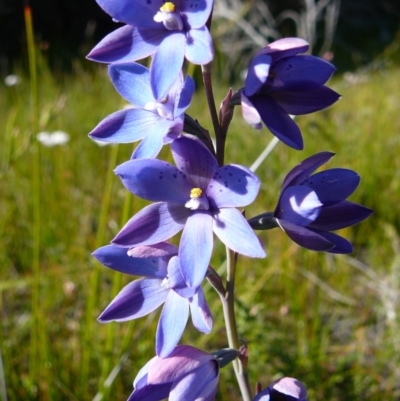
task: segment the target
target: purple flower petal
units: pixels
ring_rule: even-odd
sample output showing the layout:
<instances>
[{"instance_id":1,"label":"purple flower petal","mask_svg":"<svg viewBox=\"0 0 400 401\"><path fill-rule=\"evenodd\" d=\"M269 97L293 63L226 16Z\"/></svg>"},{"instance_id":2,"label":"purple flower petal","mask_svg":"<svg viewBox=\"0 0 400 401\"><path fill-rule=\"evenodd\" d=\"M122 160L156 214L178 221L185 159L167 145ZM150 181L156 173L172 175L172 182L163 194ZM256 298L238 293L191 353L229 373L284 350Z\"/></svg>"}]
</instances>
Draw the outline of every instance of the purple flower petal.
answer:
<instances>
[{"instance_id":1,"label":"purple flower petal","mask_svg":"<svg viewBox=\"0 0 400 401\"><path fill-rule=\"evenodd\" d=\"M133 275L157 278L164 278L167 274L167 262L159 257L143 258L128 256L128 252L126 248L123 248L112 245L108 245L100 248L93 252L93 256L103 264L106 266L123 273Z\"/></svg>"},{"instance_id":2,"label":"purple flower petal","mask_svg":"<svg viewBox=\"0 0 400 401\"><path fill-rule=\"evenodd\" d=\"M273 67L274 77L270 85L270 90L278 89L276 90L293 91L305 91L317 88L323 85L331 76L335 70L335 67L331 64L317 57L308 55L299 55L279 60Z\"/></svg>"},{"instance_id":3,"label":"purple flower petal","mask_svg":"<svg viewBox=\"0 0 400 401\"><path fill-rule=\"evenodd\" d=\"M189 106L194 92L195 90L195 84L193 79L189 76L187 76L185 80L184 85L181 91L178 95L179 96L179 100L177 100L175 105L174 116L178 116L184 113Z\"/></svg>"},{"instance_id":4,"label":"purple flower petal","mask_svg":"<svg viewBox=\"0 0 400 401\"><path fill-rule=\"evenodd\" d=\"M178 382L176 380L171 389L169 399L171 401L195 401L199 400L204 401L213 401L216 395L217 385L219 374L219 369L216 362L213 361L203 365L189 373Z\"/></svg>"},{"instance_id":5,"label":"purple flower petal","mask_svg":"<svg viewBox=\"0 0 400 401\"><path fill-rule=\"evenodd\" d=\"M128 25L126 25L110 33L95 46L88 55L87 58L94 61L106 63L136 61L147 57L153 54L161 41L163 36L160 36L160 31L152 29L142 31L138 31L138 29Z\"/></svg>"},{"instance_id":6,"label":"purple flower petal","mask_svg":"<svg viewBox=\"0 0 400 401\"><path fill-rule=\"evenodd\" d=\"M129 249L127 253L130 257L137 258L163 258L173 256L178 254L178 247L168 242L162 242L157 244L146 246L140 246Z\"/></svg>"},{"instance_id":7,"label":"purple flower petal","mask_svg":"<svg viewBox=\"0 0 400 401\"><path fill-rule=\"evenodd\" d=\"M282 91L270 93L270 95L288 114L295 115L300 115L307 114L327 108L337 101L340 97L340 95L331 89L325 86L321 86L321 87L306 91L297 92L295 91Z\"/></svg>"},{"instance_id":8,"label":"purple flower petal","mask_svg":"<svg viewBox=\"0 0 400 401\"><path fill-rule=\"evenodd\" d=\"M162 280L155 279L140 279L130 283L121 290L121 291L108 306L103 312L98 319L101 322L118 321L120 322L134 319L142 317L152 312L165 301L170 290L162 287Z\"/></svg>"},{"instance_id":9,"label":"purple flower petal","mask_svg":"<svg viewBox=\"0 0 400 401\"><path fill-rule=\"evenodd\" d=\"M304 160L292 169L286 176L281 189L281 194L289 186L297 185L301 183L319 167L321 166L331 159L335 154L331 152L321 152Z\"/></svg>"},{"instance_id":10,"label":"purple flower petal","mask_svg":"<svg viewBox=\"0 0 400 401\"><path fill-rule=\"evenodd\" d=\"M302 185L307 186L317 193L319 199L325 206L329 206L341 202L350 196L357 187L360 181L360 176L352 170L338 168L334 168L319 172L309 177L303 181Z\"/></svg>"},{"instance_id":11,"label":"purple flower petal","mask_svg":"<svg viewBox=\"0 0 400 401\"><path fill-rule=\"evenodd\" d=\"M271 97L256 95L250 99L260 115L263 122L272 133L287 145L297 150L303 149L303 141L300 130L294 121L290 118L285 110L274 101Z\"/></svg>"},{"instance_id":12,"label":"purple flower petal","mask_svg":"<svg viewBox=\"0 0 400 401\"><path fill-rule=\"evenodd\" d=\"M179 259L177 256L171 258L168 264L168 284L169 288L174 291L183 298L188 299L192 298L197 292L197 288L193 288L187 287L186 283L182 274Z\"/></svg>"},{"instance_id":13,"label":"purple flower petal","mask_svg":"<svg viewBox=\"0 0 400 401\"><path fill-rule=\"evenodd\" d=\"M294 224L303 227L307 226L317 219L318 215L319 215L323 205L315 191L312 188L302 185L292 186L286 189L280 198L278 207L275 213L275 217L284 220L289 221Z\"/></svg>"},{"instance_id":14,"label":"purple flower petal","mask_svg":"<svg viewBox=\"0 0 400 401\"><path fill-rule=\"evenodd\" d=\"M297 54L306 52L309 48L309 44L304 40L299 38L290 37L286 38L280 39L271 43L259 51L258 54L269 54L272 58L272 62L275 63L282 58L287 57L293 56Z\"/></svg>"},{"instance_id":15,"label":"purple flower petal","mask_svg":"<svg viewBox=\"0 0 400 401\"><path fill-rule=\"evenodd\" d=\"M224 209L220 209L218 214L214 215L213 231L218 237L229 249L246 256L257 258L262 258L266 256L266 254L262 244L243 216L237 209L231 208Z\"/></svg>"},{"instance_id":16,"label":"purple flower petal","mask_svg":"<svg viewBox=\"0 0 400 401\"><path fill-rule=\"evenodd\" d=\"M152 245L169 239L182 229L190 212L185 208L180 205L174 205L161 202L152 204L146 207L133 216L117 235L112 242L119 246L131 247L139 245Z\"/></svg>"},{"instance_id":17,"label":"purple flower petal","mask_svg":"<svg viewBox=\"0 0 400 401\"><path fill-rule=\"evenodd\" d=\"M182 68L184 58L185 46L185 36L180 32L170 32L162 41L153 57L150 69L150 78L151 88L155 99L160 101L166 97L176 78L179 74Z\"/></svg>"},{"instance_id":18,"label":"purple flower petal","mask_svg":"<svg viewBox=\"0 0 400 401\"><path fill-rule=\"evenodd\" d=\"M241 93L241 104L242 114L245 121L255 129L261 129L262 127L261 119L260 115L257 110L254 106L252 102L245 96L243 90Z\"/></svg>"},{"instance_id":19,"label":"purple flower petal","mask_svg":"<svg viewBox=\"0 0 400 401\"><path fill-rule=\"evenodd\" d=\"M122 0L118 1L112 0L96 0L100 7L115 19L118 21L126 23L135 26L148 27L146 26L156 27L159 25L152 19L155 14L163 4L161 0L154 0L150 2L145 2L138 0Z\"/></svg>"},{"instance_id":20,"label":"purple flower petal","mask_svg":"<svg viewBox=\"0 0 400 401\"><path fill-rule=\"evenodd\" d=\"M161 124L160 121L164 121L158 115L150 111L141 109L127 109L125 110L117 111L104 119L89 133L89 137L96 140L113 143L128 143L137 141L145 137L156 124Z\"/></svg>"},{"instance_id":21,"label":"purple flower petal","mask_svg":"<svg viewBox=\"0 0 400 401\"><path fill-rule=\"evenodd\" d=\"M188 33L186 39L185 56L187 60L194 64L199 65L203 65L207 64L213 60L214 54L214 50L213 46L212 37L209 32L207 28L203 26L197 29L191 29Z\"/></svg>"},{"instance_id":22,"label":"purple flower petal","mask_svg":"<svg viewBox=\"0 0 400 401\"><path fill-rule=\"evenodd\" d=\"M143 388L138 388L133 391L127 401L160 401L168 398L172 386L171 382L167 384L157 385L150 385Z\"/></svg>"},{"instance_id":23,"label":"purple flower petal","mask_svg":"<svg viewBox=\"0 0 400 401\"><path fill-rule=\"evenodd\" d=\"M212 315L204 296L204 292L200 286L197 292L190 303L190 308L192 319L193 324L199 331L204 333L208 333L212 330L213 324L213 320Z\"/></svg>"},{"instance_id":24,"label":"purple flower petal","mask_svg":"<svg viewBox=\"0 0 400 401\"><path fill-rule=\"evenodd\" d=\"M207 148L199 141L188 137L183 136L175 140L171 145L171 149L173 158L178 169L184 173L193 186L192 187L198 187L204 190L206 189L210 179L218 169L218 164L215 158Z\"/></svg>"},{"instance_id":25,"label":"purple flower petal","mask_svg":"<svg viewBox=\"0 0 400 401\"><path fill-rule=\"evenodd\" d=\"M319 234L329 241L335 245L334 247L326 251L330 253L344 254L348 254L353 252L353 247L351 243L346 239L332 232L320 231L315 230L315 232Z\"/></svg>"},{"instance_id":26,"label":"purple flower petal","mask_svg":"<svg viewBox=\"0 0 400 401\"><path fill-rule=\"evenodd\" d=\"M332 249L336 245L327 239L326 239L324 235L316 233L316 232L307 228L298 226L287 221L278 219L277 220L280 226L285 232L294 242L303 247L315 251L328 251Z\"/></svg>"},{"instance_id":27,"label":"purple flower petal","mask_svg":"<svg viewBox=\"0 0 400 401\"><path fill-rule=\"evenodd\" d=\"M214 208L229 207L238 207L245 206L253 202L257 195L260 185L260 180L255 174L245 167L238 165L225 165L217 170L213 177L209 182L206 192L207 197Z\"/></svg>"},{"instance_id":28,"label":"purple flower petal","mask_svg":"<svg viewBox=\"0 0 400 401\"><path fill-rule=\"evenodd\" d=\"M372 210L361 205L347 201L344 201L334 205L322 208L322 209L317 219L309 225L310 228L325 231L333 231L354 225L369 217L373 212Z\"/></svg>"},{"instance_id":29,"label":"purple flower petal","mask_svg":"<svg viewBox=\"0 0 400 401\"><path fill-rule=\"evenodd\" d=\"M211 0L188 0L182 2L181 6L181 10L184 14L186 16L188 25L192 28L199 28L203 27L206 23L208 19L212 9L214 2Z\"/></svg>"},{"instance_id":30,"label":"purple flower petal","mask_svg":"<svg viewBox=\"0 0 400 401\"><path fill-rule=\"evenodd\" d=\"M252 96L256 94L260 90L262 86L267 80L269 73L271 65L272 60L271 56L264 54L260 54L253 58L250 64L245 82L245 88L246 96Z\"/></svg>"},{"instance_id":31,"label":"purple flower petal","mask_svg":"<svg viewBox=\"0 0 400 401\"><path fill-rule=\"evenodd\" d=\"M190 191L193 187L192 184L185 175L174 166L166 162L156 159L138 159L126 162L122 164L115 169L115 173L121 178L122 182L127 189L135 195L151 201L159 201L172 202L183 206L189 199L190 195Z\"/></svg>"},{"instance_id":32,"label":"purple flower petal","mask_svg":"<svg viewBox=\"0 0 400 401\"><path fill-rule=\"evenodd\" d=\"M149 84L150 82L150 74L148 69L139 64L130 62L131 63L119 64L113 64L109 66L109 75L115 87L119 94L132 104L144 109L148 103L155 101Z\"/></svg>"},{"instance_id":33,"label":"purple flower petal","mask_svg":"<svg viewBox=\"0 0 400 401\"><path fill-rule=\"evenodd\" d=\"M208 212L197 211L191 213L187 220L180 242L179 253L182 274L188 286L194 288L198 288L203 280L204 280L211 257L213 245L213 237L212 230L213 220L211 216Z\"/></svg>"},{"instance_id":34,"label":"purple flower petal","mask_svg":"<svg viewBox=\"0 0 400 401\"><path fill-rule=\"evenodd\" d=\"M156 357L150 367L148 373L148 378L147 383L151 385L154 384L163 384L173 382L179 380L196 369L205 364L208 366L209 362L214 361L214 357L213 356L188 345L182 345L176 347L167 358L163 359Z\"/></svg>"},{"instance_id":35,"label":"purple flower petal","mask_svg":"<svg viewBox=\"0 0 400 401\"><path fill-rule=\"evenodd\" d=\"M170 291L164 305L157 328L156 339L156 349L157 355L163 358L167 357L173 350L179 341L182 335L188 319L189 313L189 301L183 298L173 291Z\"/></svg>"}]
</instances>

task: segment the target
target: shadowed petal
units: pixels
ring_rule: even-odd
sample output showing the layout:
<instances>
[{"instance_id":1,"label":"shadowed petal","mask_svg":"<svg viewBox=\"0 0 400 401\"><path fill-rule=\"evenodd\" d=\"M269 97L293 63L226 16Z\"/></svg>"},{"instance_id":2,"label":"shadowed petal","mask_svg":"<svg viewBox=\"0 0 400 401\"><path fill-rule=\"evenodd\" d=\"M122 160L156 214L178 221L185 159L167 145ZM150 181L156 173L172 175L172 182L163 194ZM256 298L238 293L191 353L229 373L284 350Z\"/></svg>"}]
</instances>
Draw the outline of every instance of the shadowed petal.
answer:
<instances>
[{"instance_id":1,"label":"shadowed petal","mask_svg":"<svg viewBox=\"0 0 400 401\"><path fill-rule=\"evenodd\" d=\"M323 205L313 189L306 186L299 185L287 188L280 198L279 204L275 213L275 217L288 221L296 225L303 226L307 226L317 218Z\"/></svg>"},{"instance_id":2,"label":"shadowed petal","mask_svg":"<svg viewBox=\"0 0 400 401\"><path fill-rule=\"evenodd\" d=\"M209 333L213 326L213 320L212 315L204 296L204 293L201 287L199 287L198 292L194 296L190 303L190 308L192 319L193 325L200 331L204 333Z\"/></svg>"},{"instance_id":3,"label":"shadowed petal","mask_svg":"<svg viewBox=\"0 0 400 401\"><path fill-rule=\"evenodd\" d=\"M178 116L185 112L188 107L189 107L195 88L195 84L193 79L189 76L187 76L185 80L184 85L181 91L178 95L179 97L179 101L178 98L175 104L174 116Z\"/></svg>"},{"instance_id":4,"label":"shadowed petal","mask_svg":"<svg viewBox=\"0 0 400 401\"><path fill-rule=\"evenodd\" d=\"M152 201L163 201L181 204L183 208L189 198L192 185L186 176L174 166L164 161L156 159L138 159L125 162L116 168L115 172L121 179L125 187L131 192L137 196Z\"/></svg>"},{"instance_id":5,"label":"shadowed petal","mask_svg":"<svg viewBox=\"0 0 400 401\"><path fill-rule=\"evenodd\" d=\"M161 286L162 280L156 279L140 279L126 285L104 311L98 319L101 322L118 321L126 321L142 317L153 311L165 301L170 290Z\"/></svg>"},{"instance_id":6,"label":"shadowed petal","mask_svg":"<svg viewBox=\"0 0 400 401\"><path fill-rule=\"evenodd\" d=\"M272 99L268 96L261 96L257 95L252 97L251 96L251 101L260 115L262 120L269 130L285 144L297 150L303 149L303 141L300 130L294 121L288 116L287 112Z\"/></svg>"},{"instance_id":7,"label":"shadowed petal","mask_svg":"<svg viewBox=\"0 0 400 401\"><path fill-rule=\"evenodd\" d=\"M188 319L189 313L189 301L183 298L172 290L170 290L159 319L156 336L156 349L157 355L164 359L166 357L171 353L178 343L182 335Z\"/></svg>"},{"instance_id":8,"label":"shadowed petal","mask_svg":"<svg viewBox=\"0 0 400 401\"><path fill-rule=\"evenodd\" d=\"M151 111L131 108L132 109L120 110L110 115L104 119L89 133L89 137L96 140L113 143L127 143L134 142L143 138L148 135L150 130L154 127L154 125L162 121L161 117Z\"/></svg>"},{"instance_id":9,"label":"shadowed petal","mask_svg":"<svg viewBox=\"0 0 400 401\"><path fill-rule=\"evenodd\" d=\"M127 401L160 401L168 398L172 386L171 382L166 384L156 385L149 385L145 387L135 389L131 394Z\"/></svg>"},{"instance_id":10,"label":"shadowed petal","mask_svg":"<svg viewBox=\"0 0 400 401\"><path fill-rule=\"evenodd\" d=\"M147 57L153 54L161 41L164 34L160 35L161 31L151 29L146 31L139 31L135 28L129 25L126 25L110 33L97 44L88 55L87 58L94 61L106 63L136 61Z\"/></svg>"},{"instance_id":11,"label":"shadowed petal","mask_svg":"<svg viewBox=\"0 0 400 401\"><path fill-rule=\"evenodd\" d=\"M172 401L194 401L198 400L205 401L213 401L217 390L218 374L219 371L218 364L213 361L203 365L188 374L179 381L175 381L171 389L169 400Z\"/></svg>"},{"instance_id":12,"label":"shadowed petal","mask_svg":"<svg viewBox=\"0 0 400 401\"><path fill-rule=\"evenodd\" d=\"M292 37L288 37L274 41L259 51L258 54L267 54L271 56L273 63L277 62L281 58L293 56L297 54L306 52L309 48L309 44L305 40L298 38Z\"/></svg>"},{"instance_id":13,"label":"shadowed petal","mask_svg":"<svg viewBox=\"0 0 400 401\"><path fill-rule=\"evenodd\" d=\"M360 181L360 177L358 174L351 170L339 168L335 168L319 172L309 177L303 181L302 185L307 186L317 193L319 199L324 205L328 206L343 201L351 195L357 187Z\"/></svg>"},{"instance_id":14,"label":"shadowed petal","mask_svg":"<svg viewBox=\"0 0 400 401\"><path fill-rule=\"evenodd\" d=\"M236 252L251 257L264 258L266 254L262 244L243 216L237 209L231 208L226 209L220 209L218 213L214 217L213 228L214 232L218 237L227 247Z\"/></svg>"},{"instance_id":15,"label":"shadowed petal","mask_svg":"<svg viewBox=\"0 0 400 401\"><path fill-rule=\"evenodd\" d=\"M191 29L188 33L186 39L185 56L187 60L194 64L199 65L203 65L211 62L214 56L214 50L213 45L212 38L207 28L204 26L198 29Z\"/></svg>"},{"instance_id":16,"label":"shadowed petal","mask_svg":"<svg viewBox=\"0 0 400 401\"><path fill-rule=\"evenodd\" d=\"M295 115L300 115L307 114L327 108L340 99L340 95L331 89L325 86L321 86L321 87L305 91L283 91L285 90L270 93L270 95L288 114Z\"/></svg>"},{"instance_id":17,"label":"shadowed petal","mask_svg":"<svg viewBox=\"0 0 400 401\"><path fill-rule=\"evenodd\" d=\"M347 201L343 201L338 204L322 208L322 209L317 219L309 225L309 227L317 230L332 231L344 228L358 223L370 216L373 212L372 210L361 205Z\"/></svg>"},{"instance_id":18,"label":"shadowed petal","mask_svg":"<svg viewBox=\"0 0 400 401\"><path fill-rule=\"evenodd\" d=\"M150 82L153 95L156 100L161 100L166 97L175 80L178 76L182 68L184 58L185 46L185 36L180 32L174 32L168 34L162 41L153 57L150 68Z\"/></svg>"},{"instance_id":19,"label":"shadowed petal","mask_svg":"<svg viewBox=\"0 0 400 401\"><path fill-rule=\"evenodd\" d=\"M336 246L326 251L330 253L344 254L348 254L353 252L353 247L351 243L346 239L334 233L330 232L318 231L316 230L317 234L318 233Z\"/></svg>"},{"instance_id":20,"label":"shadowed petal","mask_svg":"<svg viewBox=\"0 0 400 401\"><path fill-rule=\"evenodd\" d=\"M169 239L182 229L190 212L189 210L179 205L173 205L162 202L155 203L146 207L133 216L112 241L114 243L121 246L130 247L138 245L152 245Z\"/></svg>"},{"instance_id":21,"label":"shadowed petal","mask_svg":"<svg viewBox=\"0 0 400 401\"><path fill-rule=\"evenodd\" d=\"M154 98L150 86L150 74L148 69L139 64L130 62L132 63L118 64L113 64L109 66L109 75L115 87L119 94L132 104L144 108L149 102L154 102Z\"/></svg>"},{"instance_id":22,"label":"shadowed petal","mask_svg":"<svg viewBox=\"0 0 400 401\"><path fill-rule=\"evenodd\" d=\"M322 85L329 79L335 70L335 67L331 64L317 57L308 55L299 55L279 60L273 67L274 78L271 84L271 90L278 89L276 90L294 91L298 91L308 90L320 87Z\"/></svg>"},{"instance_id":23,"label":"shadowed petal","mask_svg":"<svg viewBox=\"0 0 400 401\"><path fill-rule=\"evenodd\" d=\"M291 239L299 245L305 248L316 251L328 251L332 249L336 245L327 239L326 240L325 235L319 234L314 231L307 228L298 226L284 220L277 219L280 226Z\"/></svg>"},{"instance_id":24,"label":"shadowed petal","mask_svg":"<svg viewBox=\"0 0 400 401\"><path fill-rule=\"evenodd\" d=\"M187 175L188 179L194 187L198 187L204 190L206 189L210 179L218 169L218 164L215 158L211 153L200 141L184 136L183 136L172 142L171 147L172 155L175 163L178 169Z\"/></svg>"},{"instance_id":25,"label":"shadowed petal","mask_svg":"<svg viewBox=\"0 0 400 401\"><path fill-rule=\"evenodd\" d=\"M129 256L127 248L123 248L112 245L108 245L103 247L102 247L93 252L93 256L103 264L115 270L126 274L158 278L164 278L167 274L167 262L160 258L155 257L149 258L142 258Z\"/></svg>"},{"instance_id":26,"label":"shadowed petal","mask_svg":"<svg viewBox=\"0 0 400 401\"><path fill-rule=\"evenodd\" d=\"M146 246L140 246L129 249L127 253L130 257L145 258L161 258L176 255L178 254L178 247L168 242L162 242L157 244Z\"/></svg>"},{"instance_id":27,"label":"shadowed petal","mask_svg":"<svg viewBox=\"0 0 400 401\"><path fill-rule=\"evenodd\" d=\"M335 154L331 152L320 152L304 160L293 168L286 176L282 185L281 193L289 186L293 186L301 183L319 167L321 166L331 159Z\"/></svg>"},{"instance_id":28,"label":"shadowed petal","mask_svg":"<svg viewBox=\"0 0 400 401\"><path fill-rule=\"evenodd\" d=\"M179 255L182 274L188 286L194 288L199 287L205 276L211 257L213 245L213 234L212 230L213 220L210 214L206 212L196 211L190 215L187 221L180 240Z\"/></svg>"},{"instance_id":29,"label":"shadowed petal","mask_svg":"<svg viewBox=\"0 0 400 401\"><path fill-rule=\"evenodd\" d=\"M239 207L247 205L253 202L257 195L260 185L260 180L255 174L245 167L238 165L226 165L217 170L210 181L207 188L206 193L214 208L229 207Z\"/></svg>"}]
</instances>

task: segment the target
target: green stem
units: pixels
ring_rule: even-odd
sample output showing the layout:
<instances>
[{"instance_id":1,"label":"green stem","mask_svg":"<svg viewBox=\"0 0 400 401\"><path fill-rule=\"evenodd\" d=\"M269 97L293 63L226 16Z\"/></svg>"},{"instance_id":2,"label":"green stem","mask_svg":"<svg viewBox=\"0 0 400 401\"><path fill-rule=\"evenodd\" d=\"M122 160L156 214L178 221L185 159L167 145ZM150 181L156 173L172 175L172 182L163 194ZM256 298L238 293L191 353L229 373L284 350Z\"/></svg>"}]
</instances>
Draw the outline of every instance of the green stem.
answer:
<instances>
[{"instance_id":1,"label":"green stem","mask_svg":"<svg viewBox=\"0 0 400 401\"><path fill-rule=\"evenodd\" d=\"M38 86L37 75L37 65L32 17L31 9L27 1L24 3L24 14L28 52L29 69L30 77L30 93L31 125L32 129L30 138L32 145L33 158L32 163L32 174L33 226L32 235L33 239L32 260L32 297L31 301L32 315L32 324L29 353L30 355L29 364L30 376L33 378L38 378L44 363L46 342L43 338L45 325L41 325L42 313L40 305L40 235L41 231L40 222L40 150L38 141L34 141L34 135L38 132L39 124Z\"/></svg>"},{"instance_id":2,"label":"green stem","mask_svg":"<svg viewBox=\"0 0 400 401\"><path fill-rule=\"evenodd\" d=\"M238 335L234 307L234 298L235 276L237 256L233 251L227 248L227 272L226 291L225 296L221 296L225 323L227 334L229 347L235 349L240 349L241 345ZM248 372L244 365L240 359L236 359L233 363L235 373L242 396L243 401L252 401L252 396L248 379Z\"/></svg>"},{"instance_id":3,"label":"green stem","mask_svg":"<svg viewBox=\"0 0 400 401\"><path fill-rule=\"evenodd\" d=\"M100 273L102 268L99 263L94 263L93 266L89 281L89 292L87 298L87 303L85 317L86 317L85 324L82 326L85 328L83 342L81 368L81 388L83 397L87 392L87 385L89 372L89 368L92 356L92 347L95 317L95 309L98 299L98 289ZM96 237L95 246L97 248L101 246L104 242L106 227L107 227L108 213L111 199L112 189L112 184L114 179L114 175L113 171L116 164L118 152L118 145L111 146L111 153L107 170L106 180L103 195L100 215L99 226Z\"/></svg>"}]
</instances>

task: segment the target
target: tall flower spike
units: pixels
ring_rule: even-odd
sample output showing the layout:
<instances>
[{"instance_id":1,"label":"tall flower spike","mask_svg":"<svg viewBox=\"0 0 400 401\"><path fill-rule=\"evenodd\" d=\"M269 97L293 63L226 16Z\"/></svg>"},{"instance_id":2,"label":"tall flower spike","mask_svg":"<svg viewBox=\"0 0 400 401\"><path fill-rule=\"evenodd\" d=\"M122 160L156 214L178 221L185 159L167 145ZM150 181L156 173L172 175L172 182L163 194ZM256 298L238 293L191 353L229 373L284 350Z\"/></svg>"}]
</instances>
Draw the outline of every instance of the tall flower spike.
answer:
<instances>
[{"instance_id":1,"label":"tall flower spike","mask_svg":"<svg viewBox=\"0 0 400 401\"><path fill-rule=\"evenodd\" d=\"M171 401L213 401L216 394L219 376L219 365L216 358L209 354L190 346L184 345L176 347L168 357L164 359L156 356L149 361L139 372L133 384L135 389L127 401L141 401L145 400L160 401L167 398Z\"/></svg>"},{"instance_id":2,"label":"tall flower spike","mask_svg":"<svg viewBox=\"0 0 400 401\"><path fill-rule=\"evenodd\" d=\"M167 2L160 0L97 0L98 4L115 19L128 25L118 29L107 36L89 53L88 58L100 62L113 63L130 62L139 60L149 56L153 56L150 69L150 79L153 96L157 99L164 98L172 86L174 81L182 68L184 58L194 64L204 65L210 62L213 58L214 53L211 35L205 25L210 15L213 4L213 0L191 0ZM168 76L159 83L164 70L168 70Z\"/></svg>"},{"instance_id":3,"label":"tall flower spike","mask_svg":"<svg viewBox=\"0 0 400 401\"><path fill-rule=\"evenodd\" d=\"M189 107L194 89L194 81L188 76L184 82L182 73L178 75L168 93L162 100L154 98L150 85L150 74L148 69L136 63L118 64L109 66L109 73L116 90L134 107L115 112L107 117L96 126L89 135L92 139L114 143L127 143L142 140L131 158L149 158L156 157L164 144L171 142L181 134L184 126L184 112ZM166 70L160 79L166 78L169 74Z\"/></svg>"},{"instance_id":4,"label":"tall flower spike","mask_svg":"<svg viewBox=\"0 0 400 401\"><path fill-rule=\"evenodd\" d=\"M352 252L352 245L345 239L331 232L356 224L371 215L373 211L363 206L345 200L354 192L359 183L360 179L358 174L351 170L336 168L323 171L312 175L315 170L329 160L334 154L330 152L321 152L305 160L291 170L286 177L282 186L277 206L274 213L265 213L249 220L250 225L255 229L269 229L279 225L293 241L305 248L316 251L323 251L346 254Z\"/></svg>"},{"instance_id":5,"label":"tall flower spike","mask_svg":"<svg viewBox=\"0 0 400 401\"><path fill-rule=\"evenodd\" d=\"M331 105L339 99L340 95L324 85L336 69L331 64L319 58L308 55L297 55L308 50L309 44L300 38L285 38L274 42L262 49L251 61L244 87L241 93L242 114L245 120L256 129L261 129L262 121L272 133L288 146L298 150L303 149L303 142L300 130L290 115L299 115L311 113L325 108Z\"/></svg>"},{"instance_id":6,"label":"tall flower spike","mask_svg":"<svg viewBox=\"0 0 400 401\"><path fill-rule=\"evenodd\" d=\"M140 211L126 224L113 240L116 245L127 247L152 244L167 240L183 229L179 250L179 257L183 276L188 286L192 288L198 287L204 279L210 261L213 245L213 231L225 245L234 251L250 257L265 257L265 252L259 240L237 207L246 206L254 200L258 192L260 183L256 175L246 168L238 165L227 165L220 168L211 152L199 141L182 135L171 144L172 153L176 166L156 159L141 159L129 161L117 167L115 171L127 189L137 196L157 203L151 204Z\"/></svg>"},{"instance_id":7,"label":"tall flower spike","mask_svg":"<svg viewBox=\"0 0 400 401\"><path fill-rule=\"evenodd\" d=\"M158 356L165 357L169 355L178 343L185 328L189 315L189 309L191 312L193 325L201 332L208 333L212 330L212 317L201 287L194 288L188 288L183 279L180 269L178 256L171 256L167 266L166 257L137 258L129 256L126 249L111 245L99 249L94 253L95 257L107 266L125 273L145 276L146 278L135 280L124 287L121 291L101 314L98 320L103 323L114 321L127 321L142 317L152 312L165 302L160 318L156 335L156 352Z\"/></svg>"}]
</instances>

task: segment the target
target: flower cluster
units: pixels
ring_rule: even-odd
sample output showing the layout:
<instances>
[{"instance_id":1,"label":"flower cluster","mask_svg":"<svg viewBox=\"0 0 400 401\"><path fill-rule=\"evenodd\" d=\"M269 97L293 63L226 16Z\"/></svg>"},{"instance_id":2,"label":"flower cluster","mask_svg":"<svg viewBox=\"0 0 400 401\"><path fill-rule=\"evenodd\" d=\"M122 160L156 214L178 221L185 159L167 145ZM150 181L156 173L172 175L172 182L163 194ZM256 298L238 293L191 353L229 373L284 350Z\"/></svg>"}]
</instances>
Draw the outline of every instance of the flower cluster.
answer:
<instances>
[{"instance_id":1,"label":"flower cluster","mask_svg":"<svg viewBox=\"0 0 400 401\"><path fill-rule=\"evenodd\" d=\"M187 114L195 89L195 81L183 73L185 61L202 66L204 75L215 54L210 32L213 0L181 0L174 2L158 0L97 0L100 6L115 20L126 24L104 38L89 54L88 59L108 64L109 75L115 89L131 106L107 116L88 135L96 141L115 143L140 142L129 160L116 167L115 172L128 191L150 203L131 218L117 234L110 245L97 249L93 254L102 264L118 272L139 277L125 286L100 315L99 322L123 321L141 318L162 306L156 333L155 356L139 371L129 400L215 400L220 368L233 361L241 392L246 401L306 400L307 393L304 386L294 378L282 378L253 396L246 380L238 380L247 366L248 346L240 346L233 318L233 289L237 254L252 258L265 258L265 247L253 230L281 227L294 242L307 249L347 254L353 248L347 240L331 232L359 222L369 216L371 210L346 200L359 184L359 176L351 170L333 169L311 174L334 155L328 151L310 157L291 170L284 180L275 211L264 213L247 221L243 209L256 199L260 186L260 179L247 167L236 164L223 164L224 145L235 105L241 105L243 117L253 127L259 129L264 125L285 144L298 150L303 148L302 134L291 116L310 113L331 106L340 96L325 85L335 69L330 63L304 53L309 49L306 41L296 38L285 38L270 44L256 54L250 65L244 87L235 94L230 91L222 104L218 122L209 80L204 79L217 146L216 150L207 130ZM208 334L213 328L213 319L202 286L206 277L221 297L225 316L229 347L211 354L179 343L190 315L194 328ZM227 285L211 266L215 235L227 247ZM169 145L173 164L157 158L164 145ZM136 62L151 56L150 69Z\"/></svg>"}]
</instances>

